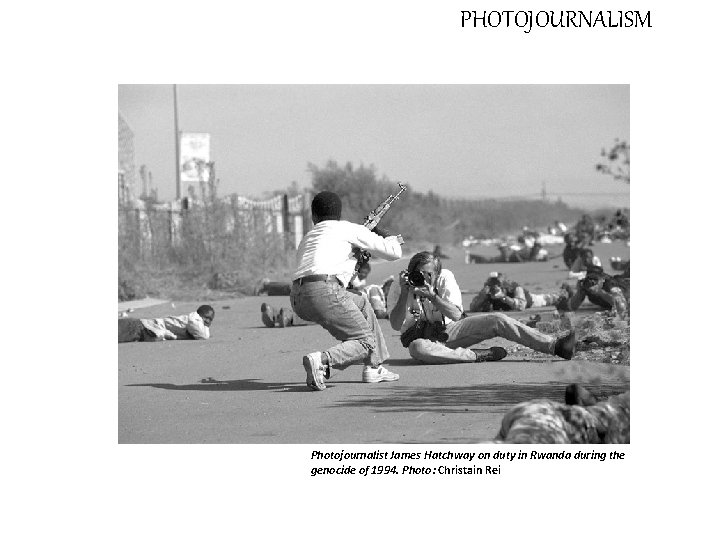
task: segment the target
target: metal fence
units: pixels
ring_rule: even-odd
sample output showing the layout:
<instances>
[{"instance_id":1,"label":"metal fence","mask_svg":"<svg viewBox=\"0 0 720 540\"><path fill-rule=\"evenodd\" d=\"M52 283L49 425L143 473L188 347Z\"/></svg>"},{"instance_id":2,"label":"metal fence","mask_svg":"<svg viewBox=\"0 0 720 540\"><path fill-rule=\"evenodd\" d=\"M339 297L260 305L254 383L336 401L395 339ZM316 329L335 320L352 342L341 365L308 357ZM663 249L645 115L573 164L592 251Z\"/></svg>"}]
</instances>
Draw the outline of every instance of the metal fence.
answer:
<instances>
[{"instance_id":1,"label":"metal fence","mask_svg":"<svg viewBox=\"0 0 720 540\"><path fill-rule=\"evenodd\" d=\"M307 199L302 195L291 197L280 195L264 201L254 201L234 195L221 199L216 199L185 204L179 201L162 204L154 204L138 200L118 206L118 243L120 260L128 264L136 263L161 264L172 263L219 267L236 266L247 260L249 252L263 260L276 254L295 250L309 222ZM261 257L264 252L268 257Z\"/></svg>"}]
</instances>

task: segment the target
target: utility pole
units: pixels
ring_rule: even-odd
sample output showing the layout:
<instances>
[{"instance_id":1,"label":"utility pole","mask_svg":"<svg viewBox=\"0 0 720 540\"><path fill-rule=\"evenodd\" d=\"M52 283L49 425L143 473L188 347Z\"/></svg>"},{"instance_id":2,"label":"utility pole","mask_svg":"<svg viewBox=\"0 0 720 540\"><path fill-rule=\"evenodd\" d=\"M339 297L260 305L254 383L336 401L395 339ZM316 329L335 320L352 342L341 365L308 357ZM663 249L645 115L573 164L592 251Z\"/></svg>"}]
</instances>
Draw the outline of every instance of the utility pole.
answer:
<instances>
[{"instance_id":1,"label":"utility pole","mask_svg":"<svg viewBox=\"0 0 720 540\"><path fill-rule=\"evenodd\" d=\"M541 196L543 201L547 200L546 199L547 194L546 189L546 184L544 180L542 183Z\"/></svg>"},{"instance_id":2,"label":"utility pole","mask_svg":"<svg viewBox=\"0 0 720 540\"><path fill-rule=\"evenodd\" d=\"M178 105L177 100L177 85L173 84L173 91L174 115L175 155L176 185L176 199L181 200L180 168L180 143L179 139L180 135L179 130Z\"/></svg>"}]
</instances>

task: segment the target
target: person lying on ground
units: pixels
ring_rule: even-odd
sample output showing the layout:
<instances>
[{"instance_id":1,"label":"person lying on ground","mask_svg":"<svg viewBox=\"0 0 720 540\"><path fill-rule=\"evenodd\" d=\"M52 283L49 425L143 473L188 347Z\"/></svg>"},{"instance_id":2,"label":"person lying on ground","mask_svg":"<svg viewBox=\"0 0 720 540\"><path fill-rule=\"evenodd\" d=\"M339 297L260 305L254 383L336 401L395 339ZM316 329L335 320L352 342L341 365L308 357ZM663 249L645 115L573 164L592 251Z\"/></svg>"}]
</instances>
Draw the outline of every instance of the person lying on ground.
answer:
<instances>
[{"instance_id":1,"label":"person lying on ground","mask_svg":"<svg viewBox=\"0 0 720 540\"><path fill-rule=\"evenodd\" d=\"M522 444L550 443L561 444L625 444L630 442L630 391L611 397L604 401L599 401L590 391L579 385L573 384L566 387L565 404L545 399L538 399L526 401L512 407L504 416L495 442Z\"/></svg>"},{"instance_id":2,"label":"person lying on ground","mask_svg":"<svg viewBox=\"0 0 720 540\"><path fill-rule=\"evenodd\" d=\"M461 290L451 270L442 268L441 261L429 251L417 253L409 260L408 267L392 285L388 297L388 308L392 329L401 331L401 343L408 348L411 357L423 363L434 364L492 361L504 358L507 353L502 347L492 347L489 352L472 347L494 337L501 337L541 352L568 360L573 357L575 346L575 335L572 331L566 336L558 338L542 333L502 313L492 313L467 316L463 313Z\"/></svg>"},{"instance_id":3,"label":"person lying on ground","mask_svg":"<svg viewBox=\"0 0 720 540\"><path fill-rule=\"evenodd\" d=\"M561 294L543 293L530 293L526 288L522 287L516 282L505 279L499 272L491 272L482 289L471 301L468 312L516 311L521 311L533 307L555 306L561 298Z\"/></svg>"},{"instance_id":4,"label":"person lying on ground","mask_svg":"<svg viewBox=\"0 0 720 540\"><path fill-rule=\"evenodd\" d=\"M297 252L297 269L294 274L290 298L291 307L302 319L318 323L341 342L327 349L306 354L303 358L307 386L314 390L325 390L325 378L330 377L330 368L343 369L357 363L363 363L362 381L366 383L396 381L400 378L382 365L389 355L382 331L369 300L366 296L350 293L346 288L356 266L355 249L364 250L377 257L388 260L398 260L402 255L402 236L379 235L361 225L341 220L342 205L339 196L332 192L324 191L315 196L311 204L313 227L303 238Z\"/></svg>"},{"instance_id":5,"label":"person lying on ground","mask_svg":"<svg viewBox=\"0 0 720 540\"><path fill-rule=\"evenodd\" d=\"M281 328L293 326L299 326L313 324L312 322L301 319L290 307L284 307L277 309L264 302L261 306L261 319L264 325L270 328L279 327Z\"/></svg>"},{"instance_id":6,"label":"person lying on ground","mask_svg":"<svg viewBox=\"0 0 720 540\"><path fill-rule=\"evenodd\" d=\"M210 335L209 328L214 318L215 313L212 307L208 305L201 305L196 311L188 314L176 316L170 316L163 318L118 318L118 342L152 341L202 339L209 339Z\"/></svg>"},{"instance_id":7,"label":"person lying on ground","mask_svg":"<svg viewBox=\"0 0 720 540\"><path fill-rule=\"evenodd\" d=\"M547 250L543 248L541 243L532 237L528 237L524 246L510 246L506 243L500 244L498 247L500 255L493 257L487 257L480 255L472 254L466 251L466 264L511 263L546 261L548 260L548 254ZM532 242L532 246L527 244Z\"/></svg>"},{"instance_id":8,"label":"person lying on ground","mask_svg":"<svg viewBox=\"0 0 720 540\"><path fill-rule=\"evenodd\" d=\"M614 276L606 274L600 266L590 266L584 278L578 281L577 288L573 291L572 287L567 284L563 284L563 289L567 292L566 296L560 298L557 304L558 311L576 311L586 298L593 304L605 310L611 310L615 304L615 296L621 295L628 308L630 303L630 279L622 274Z\"/></svg>"}]
</instances>

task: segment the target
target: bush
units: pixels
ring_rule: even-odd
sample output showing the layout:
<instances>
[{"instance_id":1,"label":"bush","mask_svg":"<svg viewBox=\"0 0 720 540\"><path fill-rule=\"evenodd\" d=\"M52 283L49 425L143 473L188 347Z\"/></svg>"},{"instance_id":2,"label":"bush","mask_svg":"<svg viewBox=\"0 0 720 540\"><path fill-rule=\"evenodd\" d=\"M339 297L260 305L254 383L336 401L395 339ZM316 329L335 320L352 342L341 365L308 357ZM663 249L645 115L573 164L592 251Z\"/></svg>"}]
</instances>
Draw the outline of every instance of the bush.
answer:
<instances>
[{"instance_id":1,"label":"bush","mask_svg":"<svg viewBox=\"0 0 720 540\"><path fill-rule=\"evenodd\" d=\"M118 301L126 301L135 299L137 297L136 288L133 284L123 279L119 278L118 281Z\"/></svg>"},{"instance_id":2,"label":"bush","mask_svg":"<svg viewBox=\"0 0 720 540\"><path fill-rule=\"evenodd\" d=\"M119 280L119 300L134 298L141 294L178 297L183 295L208 296L213 288L250 295L261 278L290 279L295 251L289 244L285 235L274 232L274 224L269 213L261 210L239 210L232 200L220 200L211 193L188 210L179 210L145 203L119 208L118 262Z\"/></svg>"}]
</instances>

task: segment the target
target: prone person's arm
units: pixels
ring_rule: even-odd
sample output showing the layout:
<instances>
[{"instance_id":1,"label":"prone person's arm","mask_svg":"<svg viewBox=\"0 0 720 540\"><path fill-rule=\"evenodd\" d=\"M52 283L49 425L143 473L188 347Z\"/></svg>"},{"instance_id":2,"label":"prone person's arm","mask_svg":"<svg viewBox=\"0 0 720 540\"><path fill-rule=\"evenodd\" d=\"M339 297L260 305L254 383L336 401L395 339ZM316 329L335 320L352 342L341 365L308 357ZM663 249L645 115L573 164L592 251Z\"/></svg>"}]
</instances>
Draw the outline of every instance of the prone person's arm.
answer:
<instances>
[{"instance_id":1,"label":"prone person's arm","mask_svg":"<svg viewBox=\"0 0 720 540\"><path fill-rule=\"evenodd\" d=\"M514 294L512 298L508 297L509 302L514 310L522 311L526 309L527 303L525 296L524 289L521 287L516 287Z\"/></svg>"},{"instance_id":2,"label":"prone person's arm","mask_svg":"<svg viewBox=\"0 0 720 540\"><path fill-rule=\"evenodd\" d=\"M210 336L209 327L205 326L204 322L200 315L196 313L191 313L188 320L187 331L194 339L209 339Z\"/></svg>"}]
</instances>

